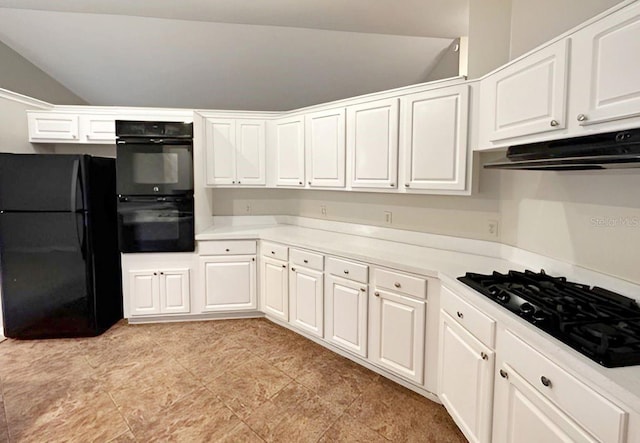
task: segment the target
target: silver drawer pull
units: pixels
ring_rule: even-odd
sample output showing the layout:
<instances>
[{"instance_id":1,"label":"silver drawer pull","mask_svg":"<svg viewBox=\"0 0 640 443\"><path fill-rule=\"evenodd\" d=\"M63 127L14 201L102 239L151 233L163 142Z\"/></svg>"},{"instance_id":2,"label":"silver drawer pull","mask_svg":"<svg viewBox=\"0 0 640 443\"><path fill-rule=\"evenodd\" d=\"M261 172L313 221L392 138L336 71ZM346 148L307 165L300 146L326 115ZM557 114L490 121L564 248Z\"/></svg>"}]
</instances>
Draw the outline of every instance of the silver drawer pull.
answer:
<instances>
[{"instance_id":1,"label":"silver drawer pull","mask_svg":"<svg viewBox=\"0 0 640 443\"><path fill-rule=\"evenodd\" d=\"M296 270L297 269L292 267L291 270L291 271L295 272Z\"/></svg>"},{"instance_id":2,"label":"silver drawer pull","mask_svg":"<svg viewBox=\"0 0 640 443\"><path fill-rule=\"evenodd\" d=\"M347 274L348 276L349 272L348 270L344 270L344 274Z\"/></svg>"},{"instance_id":3,"label":"silver drawer pull","mask_svg":"<svg viewBox=\"0 0 640 443\"><path fill-rule=\"evenodd\" d=\"M282 267L282 268L286 268L287 266L283 264Z\"/></svg>"},{"instance_id":4,"label":"silver drawer pull","mask_svg":"<svg viewBox=\"0 0 640 443\"><path fill-rule=\"evenodd\" d=\"M550 125L550 126L555 127L559 126L559 122L556 120L551 120Z\"/></svg>"},{"instance_id":5,"label":"silver drawer pull","mask_svg":"<svg viewBox=\"0 0 640 443\"><path fill-rule=\"evenodd\" d=\"M542 376L540 380L541 380L541 382L545 387L549 387L549 389L552 385L552 384L551 380L544 376Z\"/></svg>"},{"instance_id":6,"label":"silver drawer pull","mask_svg":"<svg viewBox=\"0 0 640 443\"><path fill-rule=\"evenodd\" d=\"M226 252L230 252L230 249L228 248L225 249Z\"/></svg>"},{"instance_id":7,"label":"silver drawer pull","mask_svg":"<svg viewBox=\"0 0 640 443\"><path fill-rule=\"evenodd\" d=\"M461 319L465 318L464 317L464 314L462 312L458 311L457 312L457 317Z\"/></svg>"},{"instance_id":8,"label":"silver drawer pull","mask_svg":"<svg viewBox=\"0 0 640 443\"><path fill-rule=\"evenodd\" d=\"M363 292L367 291L366 290L366 288L361 288L360 290Z\"/></svg>"},{"instance_id":9,"label":"silver drawer pull","mask_svg":"<svg viewBox=\"0 0 640 443\"><path fill-rule=\"evenodd\" d=\"M275 251L271 251L271 254L275 254Z\"/></svg>"},{"instance_id":10,"label":"silver drawer pull","mask_svg":"<svg viewBox=\"0 0 640 443\"><path fill-rule=\"evenodd\" d=\"M505 371L501 369L499 372L500 376L505 379L508 379L508 373Z\"/></svg>"},{"instance_id":11,"label":"silver drawer pull","mask_svg":"<svg viewBox=\"0 0 640 443\"><path fill-rule=\"evenodd\" d=\"M378 292L374 292L374 295L377 297L381 296L380 295L380 293Z\"/></svg>"},{"instance_id":12,"label":"silver drawer pull","mask_svg":"<svg viewBox=\"0 0 640 443\"><path fill-rule=\"evenodd\" d=\"M306 264L309 262L307 261L309 260L305 259L302 261Z\"/></svg>"},{"instance_id":13,"label":"silver drawer pull","mask_svg":"<svg viewBox=\"0 0 640 443\"><path fill-rule=\"evenodd\" d=\"M581 122L585 121L587 120L587 116L584 114L580 114L577 116L577 120Z\"/></svg>"},{"instance_id":14,"label":"silver drawer pull","mask_svg":"<svg viewBox=\"0 0 640 443\"><path fill-rule=\"evenodd\" d=\"M400 288L401 286L402 285L398 282L395 282L394 285L396 288Z\"/></svg>"},{"instance_id":15,"label":"silver drawer pull","mask_svg":"<svg viewBox=\"0 0 640 443\"><path fill-rule=\"evenodd\" d=\"M482 359L485 360L489 359L488 358L488 356L485 352L481 352L480 354Z\"/></svg>"}]
</instances>

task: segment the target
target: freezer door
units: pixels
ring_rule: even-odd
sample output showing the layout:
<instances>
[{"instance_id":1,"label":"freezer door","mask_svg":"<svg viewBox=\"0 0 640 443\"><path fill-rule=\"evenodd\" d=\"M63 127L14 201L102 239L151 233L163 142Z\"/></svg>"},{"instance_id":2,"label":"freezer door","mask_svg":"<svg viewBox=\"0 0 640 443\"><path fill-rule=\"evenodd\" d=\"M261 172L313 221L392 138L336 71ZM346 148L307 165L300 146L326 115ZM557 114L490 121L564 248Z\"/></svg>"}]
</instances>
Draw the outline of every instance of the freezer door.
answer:
<instances>
[{"instance_id":1,"label":"freezer door","mask_svg":"<svg viewBox=\"0 0 640 443\"><path fill-rule=\"evenodd\" d=\"M85 209L82 197L82 180L79 178L86 169L84 165L89 157L76 155L18 154L4 154L0 155L0 210L9 211L73 211Z\"/></svg>"},{"instance_id":2,"label":"freezer door","mask_svg":"<svg viewBox=\"0 0 640 443\"><path fill-rule=\"evenodd\" d=\"M91 258L86 253L86 213L0 213L0 267L2 278L2 296L5 336L17 338L35 338L95 335L94 302L91 290Z\"/></svg>"}]
</instances>

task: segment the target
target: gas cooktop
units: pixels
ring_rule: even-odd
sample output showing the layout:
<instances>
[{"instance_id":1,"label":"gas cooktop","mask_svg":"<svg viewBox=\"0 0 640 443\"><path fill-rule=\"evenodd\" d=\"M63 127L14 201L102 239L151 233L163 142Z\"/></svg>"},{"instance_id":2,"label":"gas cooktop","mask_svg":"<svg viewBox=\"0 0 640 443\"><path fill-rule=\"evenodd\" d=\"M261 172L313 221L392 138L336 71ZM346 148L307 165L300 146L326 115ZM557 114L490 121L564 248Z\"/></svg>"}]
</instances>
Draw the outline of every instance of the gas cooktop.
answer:
<instances>
[{"instance_id":1,"label":"gas cooktop","mask_svg":"<svg viewBox=\"0 0 640 443\"><path fill-rule=\"evenodd\" d=\"M457 279L462 282L605 367L620 367L640 364L640 308L634 299L601 288L570 282L563 277L554 277L547 275L543 270L539 273L510 271L506 274L495 272L489 275L469 273Z\"/></svg>"}]
</instances>

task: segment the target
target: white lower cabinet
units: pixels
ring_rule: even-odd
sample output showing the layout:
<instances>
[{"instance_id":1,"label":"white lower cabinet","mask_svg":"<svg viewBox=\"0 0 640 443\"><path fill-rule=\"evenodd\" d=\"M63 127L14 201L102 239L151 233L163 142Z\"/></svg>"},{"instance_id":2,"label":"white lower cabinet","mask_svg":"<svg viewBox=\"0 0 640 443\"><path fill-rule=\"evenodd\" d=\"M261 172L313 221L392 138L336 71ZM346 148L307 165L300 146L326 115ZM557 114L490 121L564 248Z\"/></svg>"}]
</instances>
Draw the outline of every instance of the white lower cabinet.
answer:
<instances>
[{"instance_id":1,"label":"white lower cabinet","mask_svg":"<svg viewBox=\"0 0 640 443\"><path fill-rule=\"evenodd\" d=\"M289 321L288 272L288 267L287 262L269 257L263 256L261 259L261 280L262 278L261 290L262 310L268 315L284 321Z\"/></svg>"},{"instance_id":2,"label":"white lower cabinet","mask_svg":"<svg viewBox=\"0 0 640 443\"><path fill-rule=\"evenodd\" d=\"M455 320L442 309L440 315L438 373L438 397L470 442L491 442L491 426L493 395L493 374L495 363L495 353L466 330Z\"/></svg>"},{"instance_id":3,"label":"white lower cabinet","mask_svg":"<svg viewBox=\"0 0 640 443\"><path fill-rule=\"evenodd\" d=\"M426 302L383 290L376 287L373 294L370 298L370 324L369 357L372 362L416 383L423 384L425 337Z\"/></svg>"},{"instance_id":4,"label":"white lower cabinet","mask_svg":"<svg viewBox=\"0 0 640 443\"><path fill-rule=\"evenodd\" d=\"M289 285L289 321L292 325L316 336L323 337L323 272L297 266L291 266L290 270Z\"/></svg>"},{"instance_id":5,"label":"white lower cabinet","mask_svg":"<svg viewBox=\"0 0 640 443\"><path fill-rule=\"evenodd\" d=\"M367 322L368 290L366 284L327 274L325 278L325 301L326 325L325 338L334 345L363 357L367 357Z\"/></svg>"},{"instance_id":6,"label":"white lower cabinet","mask_svg":"<svg viewBox=\"0 0 640 443\"><path fill-rule=\"evenodd\" d=\"M151 270L128 270L129 280L129 304L131 316L138 316L159 314L190 313L190 286L189 269L157 269Z\"/></svg>"},{"instance_id":7,"label":"white lower cabinet","mask_svg":"<svg viewBox=\"0 0 640 443\"><path fill-rule=\"evenodd\" d=\"M230 311L257 310L256 271L255 256L200 256L200 263L204 300L203 312Z\"/></svg>"}]
</instances>

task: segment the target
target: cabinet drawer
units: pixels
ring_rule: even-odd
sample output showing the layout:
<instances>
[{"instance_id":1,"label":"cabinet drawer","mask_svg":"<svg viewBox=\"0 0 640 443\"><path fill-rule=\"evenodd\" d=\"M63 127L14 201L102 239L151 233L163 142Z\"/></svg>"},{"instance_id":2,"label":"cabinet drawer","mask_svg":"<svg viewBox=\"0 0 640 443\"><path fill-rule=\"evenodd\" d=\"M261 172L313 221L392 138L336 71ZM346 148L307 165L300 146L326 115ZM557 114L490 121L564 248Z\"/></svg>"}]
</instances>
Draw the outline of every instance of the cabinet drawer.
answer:
<instances>
[{"instance_id":1,"label":"cabinet drawer","mask_svg":"<svg viewBox=\"0 0 640 443\"><path fill-rule=\"evenodd\" d=\"M374 269L374 280L375 286L388 289L397 292L423 299L426 299L426 295L427 283L425 279L403 274L388 270L378 269Z\"/></svg>"},{"instance_id":2,"label":"cabinet drawer","mask_svg":"<svg viewBox=\"0 0 640 443\"><path fill-rule=\"evenodd\" d=\"M557 405L600 441L613 442L622 442L626 434L627 413L570 374L507 330L501 343L500 353L505 356L505 362L510 366L539 392Z\"/></svg>"},{"instance_id":3,"label":"cabinet drawer","mask_svg":"<svg viewBox=\"0 0 640 443\"><path fill-rule=\"evenodd\" d=\"M289 248L284 245L262 241L261 244L261 253L263 256L275 258L281 260L288 261L288 252Z\"/></svg>"},{"instance_id":4,"label":"cabinet drawer","mask_svg":"<svg viewBox=\"0 0 640 443\"><path fill-rule=\"evenodd\" d=\"M326 261L326 270L331 274L363 283L368 283L368 266L335 258L329 256Z\"/></svg>"},{"instance_id":5,"label":"cabinet drawer","mask_svg":"<svg viewBox=\"0 0 640 443\"><path fill-rule=\"evenodd\" d=\"M256 241L252 240L247 241L245 240L231 240L229 241L202 241L198 242L198 249L199 255L239 255L256 254Z\"/></svg>"},{"instance_id":6,"label":"cabinet drawer","mask_svg":"<svg viewBox=\"0 0 640 443\"><path fill-rule=\"evenodd\" d=\"M477 309L461 299L446 287L442 287L441 292L440 304L442 309L446 312L467 330L486 345L492 348L495 346L495 338L496 322L492 319Z\"/></svg>"},{"instance_id":7,"label":"cabinet drawer","mask_svg":"<svg viewBox=\"0 0 640 443\"><path fill-rule=\"evenodd\" d=\"M301 250L295 249L290 249L290 261L294 264L316 270L320 271L324 271L324 258L322 255Z\"/></svg>"}]
</instances>

